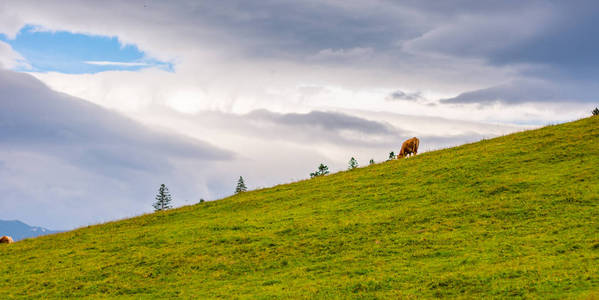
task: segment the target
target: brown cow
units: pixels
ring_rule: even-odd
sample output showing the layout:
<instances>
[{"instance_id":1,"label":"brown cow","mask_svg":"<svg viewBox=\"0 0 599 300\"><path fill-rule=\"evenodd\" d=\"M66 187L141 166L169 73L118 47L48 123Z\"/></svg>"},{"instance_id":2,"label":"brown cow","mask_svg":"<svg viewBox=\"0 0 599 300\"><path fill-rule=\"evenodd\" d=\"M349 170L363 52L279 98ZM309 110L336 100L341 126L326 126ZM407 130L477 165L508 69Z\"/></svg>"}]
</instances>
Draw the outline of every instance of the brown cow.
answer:
<instances>
[{"instance_id":1,"label":"brown cow","mask_svg":"<svg viewBox=\"0 0 599 300\"><path fill-rule=\"evenodd\" d=\"M412 154L416 155L418 150L419 144L419 139L415 137L412 138L407 140L406 139L402 145L400 152L397 157L398 159L402 158L407 157L411 154Z\"/></svg>"},{"instance_id":2,"label":"brown cow","mask_svg":"<svg viewBox=\"0 0 599 300\"><path fill-rule=\"evenodd\" d=\"M14 242L12 238L9 236L2 236L0 239L0 244L4 243L9 244Z\"/></svg>"}]
</instances>

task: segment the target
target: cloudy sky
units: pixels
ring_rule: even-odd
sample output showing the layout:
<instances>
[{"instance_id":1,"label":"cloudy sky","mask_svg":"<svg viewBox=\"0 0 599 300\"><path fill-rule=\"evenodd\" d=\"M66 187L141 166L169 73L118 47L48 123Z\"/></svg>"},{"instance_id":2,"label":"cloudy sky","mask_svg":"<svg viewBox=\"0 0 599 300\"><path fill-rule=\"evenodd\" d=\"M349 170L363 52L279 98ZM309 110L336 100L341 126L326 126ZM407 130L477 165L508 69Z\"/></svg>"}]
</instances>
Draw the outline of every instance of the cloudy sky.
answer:
<instances>
[{"instance_id":1,"label":"cloudy sky","mask_svg":"<svg viewBox=\"0 0 599 300\"><path fill-rule=\"evenodd\" d=\"M534 127L585 117L599 102L599 37L596 33L599 5L594 1L415 1L349 0L105 1L54 1L0 0L0 194L0 219L14 219L55 229L66 229L150 212L154 195L161 183L168 184L177 206L221 198L233 193L237 178L242 174L251 189L304 179L323 161L334 171L343 170L352 155L364 166L372 158L378 162L385 160L390 151L398 151L403 139L418 135L424 152Z\"/></svg>"}]
</instances>

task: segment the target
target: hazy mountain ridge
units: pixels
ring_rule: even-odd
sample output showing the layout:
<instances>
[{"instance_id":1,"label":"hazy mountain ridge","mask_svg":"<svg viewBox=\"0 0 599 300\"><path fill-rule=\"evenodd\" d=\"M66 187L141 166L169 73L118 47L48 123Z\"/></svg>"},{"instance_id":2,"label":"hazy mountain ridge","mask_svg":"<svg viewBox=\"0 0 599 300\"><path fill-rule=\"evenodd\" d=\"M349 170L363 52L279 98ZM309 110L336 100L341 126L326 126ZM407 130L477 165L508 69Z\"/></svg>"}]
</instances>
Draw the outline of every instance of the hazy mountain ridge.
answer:
<instances>
[{"instance_id":1,"label":"hazy mountain ridge","mask_svg":"<svg viewBox=\"0 0 599 300\"><path fill-rule=\"evenodd\" d=\"M5 235L10 236L16 241L24 239L50 234L61 232L60 230L52 230L45 228L37 226L31 226L25 223L18 220L0 220L0 235Z\"/></svg>"}]
</instances>

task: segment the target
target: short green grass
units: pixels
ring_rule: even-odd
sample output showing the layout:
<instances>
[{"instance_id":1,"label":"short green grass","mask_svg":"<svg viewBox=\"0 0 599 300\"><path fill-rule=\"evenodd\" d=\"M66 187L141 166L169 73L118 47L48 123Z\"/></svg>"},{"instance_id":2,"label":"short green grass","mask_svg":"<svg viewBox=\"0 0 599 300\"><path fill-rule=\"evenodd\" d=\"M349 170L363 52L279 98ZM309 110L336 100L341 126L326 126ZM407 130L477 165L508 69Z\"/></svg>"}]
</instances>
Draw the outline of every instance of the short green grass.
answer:
<instances>
[{"instance_id":1,"label":"short green grass","mask_svg":"<svg viewBox=\"0 0 599 300\"><path fill-rule=\"evenodd\" d=\"M599 116L573 122L519 133L326 176L249 192L224 199L28 240L0 247L0 285L2 297L29 298L174 298L355 298L370 299L451 297L466 298L557 298L598 297L599 288Z\"/></svg>"}]
</instances>

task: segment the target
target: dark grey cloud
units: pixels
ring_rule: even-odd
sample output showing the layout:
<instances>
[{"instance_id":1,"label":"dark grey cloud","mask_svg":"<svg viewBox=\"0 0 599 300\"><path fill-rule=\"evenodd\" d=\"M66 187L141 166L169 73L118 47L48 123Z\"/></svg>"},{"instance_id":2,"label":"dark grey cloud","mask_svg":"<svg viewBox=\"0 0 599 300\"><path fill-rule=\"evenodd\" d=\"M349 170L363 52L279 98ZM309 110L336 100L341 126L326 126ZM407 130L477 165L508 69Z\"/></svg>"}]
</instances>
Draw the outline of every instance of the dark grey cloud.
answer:
<instances>
[{"instance_id":1,"label":"dark grey cloud","mask_svg":"<svg viewBox=\"0 0 599 300\"><path fill-rule=\"evenodd\" d=\"M599 24L596 17L599 13L599 3L595 1L575 1L561 2L554 1L549 4L557 13L551 23L545 25L542 31L509 47L488 53L490 61L497 64L522 63L536 63L550 66L570 76L578 76L582 78L590 76L596 77L598 73L595 67L599 63L599 59L596 54L599 50L599 39L595 29Z\"/></svg>"},{"instance_id":2,"label":"dark grey cloud","mask_svg":"<svg viewBox=\"0 0 599 300\"><path fill-rule=\"evenodd\" d=\"M300 2L278 1L248 1L236 0L234 1L195 2L193 12L202 15L201 21L225 30L225 34L237 37L253 37L252 41L246 38L241 39L251 48L246 49L255 55L263 56L299 54L305 55L327 49L333 50L374 47L379 48L390 48L398 37L412 37L421 32L420 25L412 22L409 14L405 14L400 10L388 11L389 5L381 3L377 5L369 5L365 2L343 3L335 1L304 1Z\"/></svg>"},{"instance_id":3,"label":"dark grey cloud","mask_svg":"<svg viewBox=\"0 0 599 300\"><path fill-rule=\"evenodd\" d=\"M387 98L389 100L404 100L413 101L420 100L424 99L421 93L422 92L407 93L400 90L397 90L389 95Z\"/></svg>"},{"instance_id":4,"label":"dark grey cloud","mask_svg":"<svg viewBox=\"0 0 599 300\"><path fill-rule=\"evenodd\" d=\"M237 15L244 11L245 18L234 23L217 13L209 20L227 28L227 32L235 36L253 36L262 42L256 45L248 44L252 52L275 56L280 54L287 58L305 55L310 63L369 64L373 67L388 68L401 68L407 61L420 71L432 68L428 63L429 55L440 55L461 60L479 59L492 66L514 68L517 80L543 81L548 84L512 83L481 92L487 96L482 102L498 100L508 103L555 101L588 101L589 95L599 93L599 89L595 83L599 76L599 70L594 66L599 65L599 37L595 32L599 24L596 17L599 13L599 4L595 1L458 1L429 3L421 1L387 1L381 2L359 1L344 5L334 1L288 3L276 1L253 3L235 1L203 9ZM406 100L414 100L420 95L396 94ZM474 95L463 96L474 102Z\"/></svg>"},{"instance_id":5,"label":"dark grey cloud","mask_svg":"<svg viewBox=\"0 0 599 300\"><path fill-rule=\"evenodd\" d=\"M236 114L210 111L200 113L193 117L195 123L201 127L209 126L215 130L222 129L242 135L270 141L282 141L289 143L323 145L341 145L361 147L370 147L390 143L405 136L405 132L385 122L374 121L343 113L324 111L312 111L308 113L278 113L262 109L245 114Z\"/></svg>"},{"instance_id":6,"label":"dark grey cloud","mask_svg":"<svg viewBox=\"0 0 599 300\"><path fill-rule=\"evenodd\" d=\"M470 103L489 104L494 103L515 104L539 102L553 103L566 102L591 102L596 101L592 91L598 86L587 86L588 89L580 89L575 85L568 84L567 82L556 83L536 80L526 80L522 80L478 90L471 91L463 93L455 97L441 100L442 103Z\"/></svg>"},{"instance_id":7,"label":"dark grey cloud","mask_svg":"<svg viewBox=\"0 0 599 300\"><path fill-rule=\"evenodd\" d=\"M180 190L174 192L183 197L192 195L199 189L194 186L193 179L197 174L190 174L181 165L196 166L213 162L230 160L234 157L231 152L200 141L194 140L170 133L151 130L131 120L86 101L55 92L30 75L0 69L0 180L4 183L0 189L5 196L0 201L1 217L29 221L38 224L53 224L57 227L66 228L95 221L147 211L150 207L147 201L160 183L171 183Z\"/></svg>"},{"instance_id":8,"label":"dark grey cloud","mask_svg":"<svg viewBox=\"0 0 599 300\"><path fill-rule=\"evenodd\" d=\"M500 66L522 64L537 64L548 68L566 78L586 79L590 76L596 79L599 73L594 66L599 63L599 59L596 54L599 49L599 38L595 33L595 28L599 25L596 17L599 12L599 4L595 1L580 0L576 1L503 1L492 3L485 1L453 1L443 4L417 3L413 5L422 9L423 14L439 14L443 21L418 37L407 42L412 51L427 51L462 58L480 58L491 64ZM534 75L546 78L546 70Z\"/></svg>"},{"instance_id":9,"label":"dark grey cloud","mask_svg":"<svg viewBox=\"0 0 599 300\"><path fill-rule=\"evenodd\" d=\"M234 132L238 135L252 137L257 141L270 142L278 141L298 145L313 145L319 148L325 148L329 145L346 147L350 152L354 149L380 149L382 154L387 149L393 150L399 146L403 140L416 136L424 141L424 149L431 150L458 145L462 143L471 142L497 135L489 132L496 131L486 125L472 123L470 126L479 130L455 130L460 133L446 134L423 134L416 131L392 125L384 121L366 118L342 112L320 111L312 111L308 113L278 113L266 110L257 110L246 114L237 114L218 112L203 112L190 117L198 127L209 126L217 132L221 131ZM396 120L407 125L412 128L421 124L440 126L464 128L469 126L455 121L440 118L397 115L392 114Z\"/></svg>"},{"instance_id":10,"label":"dark grey cloud","mask_svg":"<svg viewBox=\"0 0 599 300\"><path fill-rule=\"evenodd\" d=\"M378 122L365 119L341 113L320 111L314 111L307 113L290 113L284 114L271 112L267 110L256 110L246 115L249 119L254 120L268 121L281 126L287 126L307 128L313 128L318 130L331 131L348 130L371 134L388 134L396 131L392 126Z\"/></svg>"},{"instance_id":11,"label":"dark grey cloud","mask_svg":"<svg viewBox=\"0 0 599 300\"><path fill-rule=\"evenodd\" d=\"M202 15L197 21L218 29L221 33L243 42L249 52L259 56L265 55L271 57L278 54L283 56L316 54L324 50L326 54L346 54L354 49L367 49L380 55L385 54L397 58L408 55L398 49L396 45L419 39L437 31L442 32L422 43L418 49L464 57L484 57L491 58L511 49L521 47L520 39L505 39L506 36L521 36L520 30L529 37L541 37L545 35L559 35L563 29L555 25L560 22L559 12L566 10L582 17L583 8L575 8L580 5L594 9L599 6L590 1L567 3L540 1L453 1L428 3L421 1L376 1L306 1L294 2L271 0L257 2L253 1L233 0L235 1L193 2L179 12L184 20L189 19L183 14ZM531 29L549 25L550 32ZM339 55L327 55L330 60L337 61Z\"/></svg>"}]
</instances>

